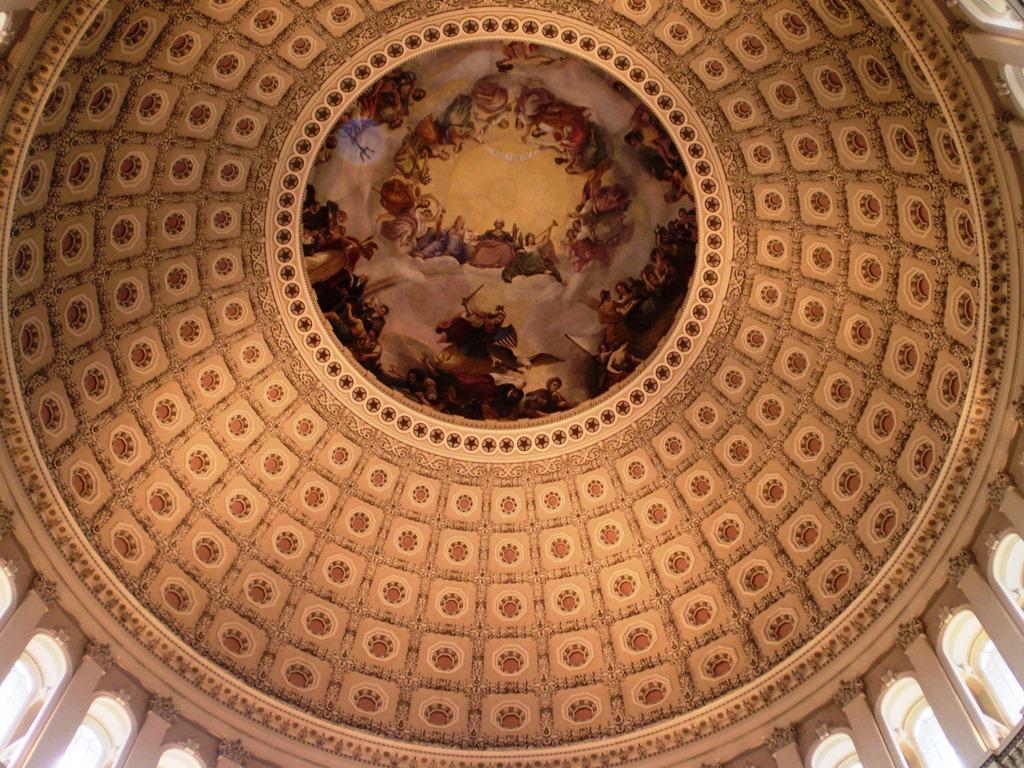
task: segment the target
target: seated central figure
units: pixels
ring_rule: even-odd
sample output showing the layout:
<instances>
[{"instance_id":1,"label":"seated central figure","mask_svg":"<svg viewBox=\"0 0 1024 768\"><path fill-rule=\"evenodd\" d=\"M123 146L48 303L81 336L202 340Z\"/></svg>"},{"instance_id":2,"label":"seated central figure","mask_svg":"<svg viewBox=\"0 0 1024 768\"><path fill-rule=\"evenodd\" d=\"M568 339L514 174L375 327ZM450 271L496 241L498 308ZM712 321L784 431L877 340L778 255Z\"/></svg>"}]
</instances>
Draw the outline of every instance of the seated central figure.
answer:
<instances>
[{"instance_id":1,"label":"seated central figure","mask_svg":"<svg viewBox=\"0 0 1024 768\"><path fill-rule=\"evenodd\" d=\"M494 222L493 228L482 234L477 241L476 247L468 263L473 266L481 268L503 268L511 262L515 254L513 244L516 232L515 225L512 232L505 230L505 221L497 218Z\"/></svg>"}]
</instances>

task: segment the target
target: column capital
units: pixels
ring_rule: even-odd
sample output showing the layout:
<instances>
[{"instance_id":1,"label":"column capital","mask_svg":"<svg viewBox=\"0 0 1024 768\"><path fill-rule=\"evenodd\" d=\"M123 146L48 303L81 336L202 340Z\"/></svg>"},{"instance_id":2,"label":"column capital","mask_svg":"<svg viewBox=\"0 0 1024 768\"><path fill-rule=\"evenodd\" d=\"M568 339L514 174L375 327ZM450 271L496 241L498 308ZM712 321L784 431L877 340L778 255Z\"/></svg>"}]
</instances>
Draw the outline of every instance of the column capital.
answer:
<instances>
[{"instance_id":1,"label":"column capital","mask_svg":"<svg viewBox=\"0 0 1024 768\"><path fill-rule=\"evenodd\" d=\"M245 748L240 740L236 739L221 739L218 743L218 756L241 766L250 759L251 755L250 751Z\"/></svg>"},{"instance_id":2,"label":"column capital","mask_svg":"<svg viewBox=\"0 0 1024 768\"><path fill-rule=\"evenodd\" d=\"M93 641L89 641L85 649L85 655L92 659L104 672L109 672L114 664L114 658L109 646L105 644Z\"/></svg>"},{"instance_id":3,"label":"column capital","mask_svg":"<svg viewBox=\"0 0 1024 768\"><path fill-rule=\"evenodd\" d=\"M36 574L31 582L30 589L36 593L43 601L47 608L52 608L57 602L57 583L38 574Z\"/></svg>"},{"instance_id":4,"label":"column capital","mask_svg":"<svg viewBox=\"0 0 1024 768\"><path fill-rule=\"evenodd\" d=\"M960 19L955 19L949 22L949 26L955 40L954 47L965 59L972 61L976 61L978 57L966 40L964 33L966 30L971 29L970 25ZM959 6L958 0L945 0L948 7L955 8Z\"/></svg>"},{"instance_id":5,"label":"column capital","mask_svg":"<svg viewBox=\"0 0 1024 768\"><path fill-rule=\"evenodd\" d=\"M856 678L840 680L837 691L834 695L834 700L841 708L846 706L859 696L863 695L865 688L862 678Z\"/></svg>"},{"instance_id":6,"label":"column capital","mask_svg":"<svg viewBox=\"0 0 1024 768\"><path fill-rule=\"evenodd\" d=\"M148 704L148 710L169 724L173 724L176 720L179 714L179 710L171 697L154 695L150 697Z\"/></svg>"},{"instance_id":7,"label":"column capital","mask_svg":"<svg viewBox=\"0 0 1024 768\"><path fill-rule=\"evenodd\" d=\"M923 621L919 618L914 618L899 625L897 640L897 644L902 650L906 651L914 641L925 633L925 627Z\"/></svg>"},{"instance_id":8,"label":"column capital","mask_svg":"<svg viewBox=\"0 0 1024 768\"><path fill-rule=\"evenodd\" d=\"M1004 499L1009 489L1013 484L1013 477L1008 471L1001 471L988 483L986 496L988 510L991 512L998 511L1002 508Z\"/></svg>"},{"instance_id":9,"label":"column capital","mask_svg":"<svg viewBox=\"0 0 1024 768\"><path fill-rule=\"evenodd\" d=\"M765 737L765 744L771 753L776 753L788 745L796 742L796 728L792 725L777 726Z\"/></svg>"},{"instance_id":10,"label":"column capital","mask_svg":"<svg viewBox=\"0 0 1024 768\"><path fill-rule=\"evenodd\" d=\"M975 564L976 560L973 554L970 550L965 548L950 557L948 562L947 577L950 582L954 584L958 584L970 567Z\"/></svg>"}]
</instances>

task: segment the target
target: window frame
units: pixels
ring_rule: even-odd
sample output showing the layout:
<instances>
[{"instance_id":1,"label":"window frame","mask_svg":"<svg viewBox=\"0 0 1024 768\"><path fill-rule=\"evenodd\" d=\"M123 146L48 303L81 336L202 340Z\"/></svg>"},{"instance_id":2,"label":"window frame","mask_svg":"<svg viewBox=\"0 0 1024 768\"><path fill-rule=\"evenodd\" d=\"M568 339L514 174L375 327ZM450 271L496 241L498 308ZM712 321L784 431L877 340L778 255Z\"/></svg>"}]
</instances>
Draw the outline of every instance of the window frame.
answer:
<instances>
[{"instance_id":1,"label":"window frame","mask_svg":"<svg viewBox=\"0 0 1024 768\"><path fill-rule=\"evenodd\" d=\"M986 575L990 584L1018 628L1024 631L1024 576L1019 577L1019 584L1014 584L1008 573L1024 574L1024 538L1009 528L999 536L988 560ZM1018 565L1016 571L1010 564Z\"/></svg>"},{"instance_id":2,"label":"window frame","mask_svg":"<svg viewBox=\"0 0 1024 768\"><path fill-rule=\"evenodd\" d=\"M845 728L830 729L826 735L818 739L808 754L805 763L806 768L864 768L852 736L852 732ZM848 742L848 748L842 748L838 744ZM831 753L841 754L842 758L836 759Z\"/></svg>"},{"instance_id":3,"label":"window frame","mask_svg":"<svg viewBox=\"0 0 1024 768\"><path fill-rule=\"evenodd\" d=\"M97 764L88 766L88 768L118 768L126 759L133 739L137 732L135 717L126 703L114 694L107 692L99 692L93 699L85 715L79 724L67 749L54 768L76 768L81 763L73 762L64 767L64 762L83 729L92 729L105 742L105 753Z\"/></svg>"},{"instance_id":4,"label":"window frame","mask_svg":"<svg viewBox=\"0 0 1024 768\"><path fill-rule=\"evenodd\" d=\"M15 766L23 753L34 740L55 707L60 694L71 678L72 665L65 646L47 630L39 630L33 634L19 658L27 660L39 672L41 685L35 696L17 717L14 726L0 745L0 760Z\"/></svg>"},{"instance_id":5,"label":"window frame","mask_svg":"<svg viewBox=\"0 0 1024 768\"><path fill-rule=\"evenodd\" d=\"M919 719L927 708L938 723L938 719L916 677L908 672L900 675L886 684L886 688L879 697L875 707L876 720L892 756L903 768L967 768L939 724L940 731L952 750L955 760L953 765L932 766L927 761L914 735L912 718Z\"/></svg>"},{"instance_id":6,"label":"window frame","mask_svg":"<svg viewBox=\"0 0 1024 768\"><path fill-rule=\"evenodd\" d=\"M0 693L3 693L3 689L18 671L20 665L26 669L26 677L31 677L31 686L28 696L13 710L13 716L6 727L0 725L0 749L6 748L10 738L14 735L26 714L38 699L45 688L43 674L35 660L23 652L12 666L7 676L0 683ZM4 709L5 713L12 712L8 707L10 700L0 697L0 706Z\"/></svg>"},{"instance_id":7,"label":"window frame","mask_svg":"<svg viewBox=\"0 0 1024 768\"><path fill-rule=\"evenodd\" d=\"M179 744L172 744L167 746L161 751L156 768L207 768L205 762L193 751L186 746Z\"/></svg>"},{"instance_id":8,"label":"window frame","mask_svg":"<svg viewBox=\"0 0 1024 768\"><path fill-rule=\"evenodd\" d=\"M1024 19L1019 8L1013 0L1005 0L1008 9L1003 13L992 8L983 0L955 0L955 6L975 28L994 33L1015 36L1024 35Z\"/></svg>"}]
</instances>

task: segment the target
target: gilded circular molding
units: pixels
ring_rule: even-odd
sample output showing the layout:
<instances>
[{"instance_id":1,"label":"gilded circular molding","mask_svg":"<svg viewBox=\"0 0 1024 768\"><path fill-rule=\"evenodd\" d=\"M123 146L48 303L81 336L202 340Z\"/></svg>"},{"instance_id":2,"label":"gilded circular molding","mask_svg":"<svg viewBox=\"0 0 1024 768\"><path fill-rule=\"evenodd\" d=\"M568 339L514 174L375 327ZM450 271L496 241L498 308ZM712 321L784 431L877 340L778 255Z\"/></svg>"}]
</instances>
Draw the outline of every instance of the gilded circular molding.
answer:
<instances>
[{"instance_id":1,"label":"gilded circular molding","mask_svg":"<svg viewBox=\"0 0 1024 768\"><path fill-rule=\"evenodd\" d=\"M272 181L276 197L267 209L267 269L274 286L274 296L293 346L321 380L353 413L390 436L448 456L484 461L518 461L555 456L597 444L651 411L678 384L702 352L719 317L730 278L735 247L729 189L723 167L705 127L679 90L644 56L611 37L575 23L558 14L519 10L498 13L448 13L432 17L428 24L405 25L356 53L336 71L303 109L287 138ZM699 233L697 263L690 288L670 332L644 364L623 383L566 414L511 424L480 423L440 415L394 395L360 367L325 325L305 273L298 265L303 195L318 150L329 134L329 129L369 85L386 72L438 48L487 40L521 41L571 53L628 88L670 129L693 182Z\"/></svg>"}]
</instances>

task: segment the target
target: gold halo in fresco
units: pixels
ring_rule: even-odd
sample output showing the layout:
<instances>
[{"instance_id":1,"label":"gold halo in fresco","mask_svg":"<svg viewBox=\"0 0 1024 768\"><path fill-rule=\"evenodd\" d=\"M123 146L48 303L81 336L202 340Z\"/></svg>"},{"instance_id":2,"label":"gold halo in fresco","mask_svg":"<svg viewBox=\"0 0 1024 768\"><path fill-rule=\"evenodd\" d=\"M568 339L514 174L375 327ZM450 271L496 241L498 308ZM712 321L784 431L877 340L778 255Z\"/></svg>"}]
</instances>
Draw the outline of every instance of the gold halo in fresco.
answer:
<instances>
[{"instance_id":1,"label":"gold halo in fresco","mask_svg":"<svg viewBox=\"0 0 1024 768\"><path fill-rule=\"evenodd\" d=\"M535 44L490 42L440 49L393 69L368 87L334 127L321 148L306 191L302 217L303 264L325 320L354 359L384 385L428 409L473 420L518 420L565 412L615 387L645 361L673 325L695 267L697 234L694 199L681 154L658 119L628 89L580 59Z\"/></svg>"}]
</instances>

